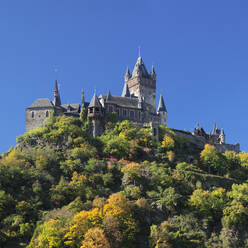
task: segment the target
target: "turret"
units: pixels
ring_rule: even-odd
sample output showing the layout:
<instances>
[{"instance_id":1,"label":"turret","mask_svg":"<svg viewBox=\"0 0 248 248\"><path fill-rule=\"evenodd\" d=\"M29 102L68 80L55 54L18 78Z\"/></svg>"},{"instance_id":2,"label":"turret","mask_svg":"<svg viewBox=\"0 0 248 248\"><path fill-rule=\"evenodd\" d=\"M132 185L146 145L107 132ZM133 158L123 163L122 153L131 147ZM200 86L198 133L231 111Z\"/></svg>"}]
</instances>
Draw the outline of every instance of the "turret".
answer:
<instances>
[{"instance_id":1,"label":"turret","mask_svg":"<svg viewBox=\"0 0 248 248\"><path fill-rule=\"evenodd\" d=\"M220 144L225 144L225 136L224 129L221 129L221 133L219 139L220 137Z\"/></svg>"},{"instance_id":2,"label":"turret","mask_svg":"<svg viewBox=\"0 0 248 248\"><path fill-rule=\"evenodd\" d=\"M54 106L60 106L61 105L61 101L59 92L57 80L55 80L54 96L54 98L53 102Z\"/></svg>"},{"instance_id":3,"label":"turret","mask_svg":"<svg viewBox=\"0 0 248 248\"><path fill-rule=\"evenodd\" d=\"M109 89L106 99L107 103L109 101L111 101L112 96L110 91Z\"/></svg>"},{"instance_id":4,"label":"turret","mask_svg":"<svg viewBox=\"0 0 248 248\"><path fill-rule=\"evenodd\" d=\"M153 64L152 67L150 75L153 80L156 80L156 75L155 70Z\"/></svg>"},{"instance_id":5,"label":"turret","mask_svg":"<svg viewBox=\"0 0 248 248\"><path fill-rule=\"evenodd\" d=\"M130 92L127 84L125 81L122 93L122 95L120 96L125 97L130 97Z\"/></svg>"},{"instance_id":6,"label":"turret","mask_svg":"<svg viewBox=\"0 0 248 248\"><path fill-rule=\"evenodd\" d=\"M195 130L200 130L200 127L198 122L197 122Z\"/></svg>"},{"instance_id":7,"label":"turret","mask_svg":"<svg viewBox=\"0 0 248 248\"><path fill-rule=\"evenodd\" d=\"M81 92L81 107L83 108L85 105L85 95L83 89Z\"/></svg>"},{"instance_id":8,"label":"turret","mask_svg":"<svg viewBox=\"0 0 248 248\"><path fill-rule=\"evenodd\" d=\"M128 66L126 71L125 78L125 82L129 80L131 77L131 76Z\"/></svg>"},{"instance_id":9,"label":"turret","mask_svg":"<svg viewBox=\"0 0 248 248\"><path fill-rule=\"evenodd\" d=\"M160 95L159 103L158 106L157 113L160 117L160 124L164 126L167 126L167 110L165 106L163 97L164 96Z\"/></svg>"},{"instance_id":10,"label":"turret","mask_svg":"<svg viewBox=\"0 0 248 248\"><path fill-rule=\"evenodd\" d=\"M95 137L101 135L103 131L102 121L103 113L102 106L97 96L96 97L96 93L95 92L92 98L88 107L88 116L91 120L92 124L92 133L93 137Z\"/></svg>"},{"instance_id":11,"label":"turret","mask_svg":"<svg viewBox=\"0 0 248 248\"><path fill-rule=\"evenodd\" d=\"M95 92L92 98L88 107L88 117L91 118L95 118L102 117L103 112L102 111L102 106L97 96L96 97L96 93Z\"/></svg>"},{"instance_id":12,"label":"turret","mask_svg":"<svg viewBox=\"0 0 248 248\"><path fill-rule=\"evenodd\" d=\"M212 133L212 134L216 135L220 134L220 130L217 126L216 122L215 121L214 127Z\"/></svg>"}]
</instances>

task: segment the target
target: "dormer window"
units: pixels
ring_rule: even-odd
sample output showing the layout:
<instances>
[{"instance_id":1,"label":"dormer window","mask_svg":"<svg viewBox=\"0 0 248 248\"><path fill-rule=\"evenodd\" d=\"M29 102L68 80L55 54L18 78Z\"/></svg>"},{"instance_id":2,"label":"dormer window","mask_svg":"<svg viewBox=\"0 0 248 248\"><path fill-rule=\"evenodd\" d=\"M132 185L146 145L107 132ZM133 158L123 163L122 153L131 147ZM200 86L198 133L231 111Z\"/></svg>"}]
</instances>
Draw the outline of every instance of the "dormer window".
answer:
<instances>
[{"instance_id":1,"label":"dormer window","mask_svg":"<svg viewBox=\"0 0 248 248\"><path fill-rule=\"evenodd\" d=\"M96 113L99 113L99 108L96 107L95 109Z\"/></svg>"},{"instance_id":2,"label":"dormer window","mask_svg":"<svg viewBox=\"0 0 248 248\"><path fill-rule=\"evenodd\" d=\"M93 113L93 108L88 109L90 110L90 113Z\"/></svg>"}]
</instances>

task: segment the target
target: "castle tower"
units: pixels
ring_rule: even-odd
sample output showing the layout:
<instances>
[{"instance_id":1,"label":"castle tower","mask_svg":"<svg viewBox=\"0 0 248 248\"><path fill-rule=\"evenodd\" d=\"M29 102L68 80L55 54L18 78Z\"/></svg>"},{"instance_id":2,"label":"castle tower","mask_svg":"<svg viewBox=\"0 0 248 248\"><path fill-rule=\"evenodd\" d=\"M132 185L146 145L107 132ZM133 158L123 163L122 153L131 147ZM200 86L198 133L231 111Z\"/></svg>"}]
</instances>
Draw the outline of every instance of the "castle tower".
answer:
<instances>
[{"instance_id":1,"label":"castle tower","mask_svg":"<svg viewBox=\"0 0 248 248\"><path fill-rule=\"evenodd\" d=\"M220 144L225 144L225 136L224 129L221 129L221 133L219 138L220 140Z\"/></svg>"},{"instance_id":2,"label":"castle tower","mask_svg":"<svg viewBox=\"0 0 248 248\"><path fill-rule=\"evenodd\" d=\"M155 113L156 111L156 76L154 68L152 68L151 74L148 73L144 63L141 57L139 56L133 70L132 75L129 74L129 71L126 72L125 78L125 82L127 85L129 89L131 95L138 97L140 96L144 97L144 102L146 105L146 107L150 112Z\"/></svg>"},{"instance_id":3,"label":"castle tower","mask_svg":"<svg viewBox=\"0 0 248 248\"><path fill-rule=\"evenodd\" d=\"M97 96L96 97L96 93L95 92L88 107L88 116L91 120L92 122L92 131L93 137L95 137L101 135L103 131L102 121L103 115L103 111L102 106Z\"/></svg>"},{"instance_id":4,"label":"castle tower","mask_svg":"<svg viewBox=\"0 0 248 248\"><path fill-rule=\"evenodd\" d=\"M54 98L53 102L54 106L60 106L61 105L61 101L59 92L57 80L55 80L54 96Z\"/></svg>"},{"instance_id":5,"label":"castle tower","mask_svg":"<svg viewBox=\"0 0 248 248\"><path fill-rule=\"evenodd\" d=\"M163 97L164 96L160 95L159 103L158 106L157 113L160 117L160 125L167 126L167 110L165 106Z\"/></svg>"}]
</instances>

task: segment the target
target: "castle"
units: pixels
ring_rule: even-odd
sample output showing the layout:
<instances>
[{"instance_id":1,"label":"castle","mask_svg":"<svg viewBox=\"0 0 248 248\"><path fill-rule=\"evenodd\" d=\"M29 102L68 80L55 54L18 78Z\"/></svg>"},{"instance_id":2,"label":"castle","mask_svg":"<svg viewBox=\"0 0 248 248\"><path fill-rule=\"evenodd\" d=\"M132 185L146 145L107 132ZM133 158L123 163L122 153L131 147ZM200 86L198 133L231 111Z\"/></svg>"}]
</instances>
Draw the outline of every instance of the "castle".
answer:
<instances>
[{"instance_id":1,"label":"castle","mask_svg":"<svg viewBox=\"0 0 248 248\"><path fill-rule=\"evenodd\" d=\"M95 92L90 102L86 102L84 94L82 90L81 99L81 104L62 104L60 97L57 80L55 81L54 96L53 102L48 99L37 99L30 107L26 108L26 132L39 127L43 126L45 120L48 119L52 111L56 115L62 115L73 116L79 118L80 112L83 108L87 110L87 114L92 124L92 135L95 137L101 135L104 130L104 120L106 120L111 113L115 113L119 121L128 120L133 122L139 127L148 127L152 129L152 133L156 138L158 135L158 128L160 125L167 126L167 111L162 94L160 97L158 106L156 109L156 74L153 65L150 73L149 74L142 59L139 55L131 74L128 67L124 78L123 90L121 96L113 96L109 90L106 95L102 94L97 96ZM215 124L214 132L207 134L198 124L194 131L189 135L179 131L178 134L201 147L208 143L215 145L218 150L222 152L229 150L240 152L239 144L233 145L225 144L225 137L224 130L220 131Z\"/></svg>"},{"instance_id":2,"label":"castle","mask_svg":"<svg viewBox=\"0 0 248 248\"><path fill-rule=\"evenodd\" d=\"M128 67L124 79L124 84L121 96L112 96L110 90L106 95L102 94L98 97L95 92L90 102L85 102L84 92L82 92L81 100L81 104L62 104L61 101L57 81L55 81L54 96L53 102L48 99L37 99L31 106L26 109L26 132L27 132L35 128L42 127L45 120L49 118L50 113L52 112L56 115L65 115L79 117L81 108L86 108L88 112L88 116L92 122L92 136L100 136L103 131L103 122L111 113L115 112L119 121L128 120L136 123L140 127L151 127L154 136L158 136L158 128L160 125L167 126L167 112L164 101L163 96L160 97L158 106L156 110L156 74L153 66L149 74L141 57L139 56L131 74Z\"/></svg>"}]
</instances>

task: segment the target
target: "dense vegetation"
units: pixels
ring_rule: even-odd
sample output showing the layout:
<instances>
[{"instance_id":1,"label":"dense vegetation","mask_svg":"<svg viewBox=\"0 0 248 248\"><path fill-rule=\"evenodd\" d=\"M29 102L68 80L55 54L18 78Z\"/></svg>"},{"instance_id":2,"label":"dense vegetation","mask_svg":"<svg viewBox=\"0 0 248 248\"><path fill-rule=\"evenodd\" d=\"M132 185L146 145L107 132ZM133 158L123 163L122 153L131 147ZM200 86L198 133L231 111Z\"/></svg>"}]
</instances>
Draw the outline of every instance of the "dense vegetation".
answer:
<instances>
[{"instance_id":1,"label":"dense vegetation","mask_svg":"<svg viewBox=\"0 0 248 248\"><path fill-rule=\"evenodd\" d=\"M44 128L34 130L18 138L18 145L2 156L0 162L0 247L57 248L115 248L148 247L152 248L237 247L248 247L248 154L229 152L220 155L212 145L206 145L204 150L200 151L169 129L161 127L158 140L151 136L150 129L137 129L131 122L116 123L114 113L105 124L105 132L101 137L93 138L89 135L90 123L83 115L79 120L69 117L51 117Z\"/></svg>"}]
</instances>

